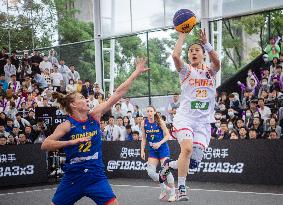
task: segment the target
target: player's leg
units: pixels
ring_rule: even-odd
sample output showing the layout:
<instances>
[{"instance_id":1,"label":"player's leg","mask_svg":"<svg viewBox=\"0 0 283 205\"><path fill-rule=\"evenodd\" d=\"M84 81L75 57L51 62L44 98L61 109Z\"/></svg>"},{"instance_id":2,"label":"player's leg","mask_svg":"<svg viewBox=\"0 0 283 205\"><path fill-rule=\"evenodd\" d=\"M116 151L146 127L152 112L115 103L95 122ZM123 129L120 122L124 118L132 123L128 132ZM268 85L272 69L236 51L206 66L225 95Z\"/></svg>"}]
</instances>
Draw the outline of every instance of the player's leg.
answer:
<instances>
[{"instance_id":1,"label":"player's leg","mask_svg":"<svg viewBox=\"0 0 283 205\"><path fill-rule=\"evenodd\" d=\"M102 179L98 181L90 182L84 191L85 196L89 197L90 198L98 205L117 205L119 204L113 191L107 179Z\"/></svg>"},{"instance_id":2,"label":"player's leg","mask_svg":"<svg viewBox=\"0 0 283 205\"><path fill-rule=\"evenodd\" d=\"M83 180L82 180L80 176L73 176L64 175L54 195L52 200L52 204L59 205L69 205L73 204L81 198L83 197L83 194L81 190L82 190L85 185Z\"/></svg>"},{"instance_id":3,"label":"player's leg","mask_svg":"<svg viewBox=\"0 0 283 205\"><path fill-rule=\"evenodd\" d=\"M193 142L192 139L182 139L181 141L179 140L180 145L181 149L181 152L179 156L177 165L178 167L178 200L182 201L186 201L188 200L186 192L186 183L185 185L188 170L190 162L190 158L192 153Z\"/></svg>"},{"instance_id":4,"label":"player's leg","mask_svg":"<svg viewBox=\"0 0 283 205\"><path fill-rule=\"evenodd\" d=\"M167 176L167 182L170 189L168 193L168 201L171 202L175 201L176 200L175 187L174 178L172 173L170 172ZM164 157L166 158L162 158L160 161L161 164L164 164L165 160L167 160L170 158L168 157Z\"/></svg>"},{"instance_id":5,"label":"player's leg","mask_svg":"<svg viewBox=\"0 0 283 205\"><path fill-rule=\"evenodd\" d=\"M159 175L156 171L157 166L159 162L159 158L158 154L153 151L149 153L150 157L149 155L147 166L147 172L150 178L154 180L152 181L158 182L160 184L161 192L159 198L159 199L163 199L167 194L167 192L169 189L164 182L159 182Z\"/></svg>"}]
</instances>

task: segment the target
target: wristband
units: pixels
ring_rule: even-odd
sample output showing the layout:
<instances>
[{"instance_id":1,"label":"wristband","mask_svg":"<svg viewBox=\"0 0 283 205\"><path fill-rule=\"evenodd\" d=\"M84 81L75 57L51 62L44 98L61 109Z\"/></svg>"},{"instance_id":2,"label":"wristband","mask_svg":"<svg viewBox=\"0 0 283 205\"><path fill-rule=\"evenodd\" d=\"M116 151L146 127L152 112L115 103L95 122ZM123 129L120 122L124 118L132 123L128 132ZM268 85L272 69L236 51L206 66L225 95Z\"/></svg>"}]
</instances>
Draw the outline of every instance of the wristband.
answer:
<instances>
[{"instance_id":1,"label":"wristband","mask_svg":"<svg viewBox=\"0 0 283 205\"><path fill-rule=\"evenodd\" d=\"M204 47L204 48L208 53L212 51L213 49L212 45L208 42L202 46Z\"/></svg>"}]
</instances>

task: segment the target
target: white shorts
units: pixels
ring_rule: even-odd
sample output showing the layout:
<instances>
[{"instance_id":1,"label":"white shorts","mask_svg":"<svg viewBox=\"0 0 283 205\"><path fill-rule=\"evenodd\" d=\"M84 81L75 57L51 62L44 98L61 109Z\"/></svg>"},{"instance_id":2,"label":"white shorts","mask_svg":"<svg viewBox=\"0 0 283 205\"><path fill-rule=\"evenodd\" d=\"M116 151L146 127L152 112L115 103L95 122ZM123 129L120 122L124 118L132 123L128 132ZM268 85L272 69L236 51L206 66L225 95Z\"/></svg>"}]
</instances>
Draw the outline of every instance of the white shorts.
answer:
<instances>
[{"instance_id":1,"label":"white shorts","mask_svg":"<svg viewBox=\"0 0 283 205\"><path fill-rule=\"evenodd\" d=\"M186 139L190 139L192 140L194 145L198 145L204 148L205 149L207 148L210 142L211 136L211 126L209 123L201 124L197 122L189 122L184 120L174 119L173 126L172 136L177 139L180 144L182 140Z\"/></svg>"}]
</instances>

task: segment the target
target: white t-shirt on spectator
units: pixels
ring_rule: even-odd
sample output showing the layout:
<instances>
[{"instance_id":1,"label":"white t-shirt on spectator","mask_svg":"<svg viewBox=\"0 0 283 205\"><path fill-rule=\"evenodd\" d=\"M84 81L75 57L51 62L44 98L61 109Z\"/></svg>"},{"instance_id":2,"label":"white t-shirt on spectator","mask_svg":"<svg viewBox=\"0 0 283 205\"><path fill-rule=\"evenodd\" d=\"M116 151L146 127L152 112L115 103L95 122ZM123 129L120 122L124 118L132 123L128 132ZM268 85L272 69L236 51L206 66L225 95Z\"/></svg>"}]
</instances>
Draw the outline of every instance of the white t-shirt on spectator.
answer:
<instances>
[{"instance_id":1,"label":"white t-shirt on spectator","mask_svg":"<svg viewBox=\"0 0 283 205\"><path fill-rule=\"evenodd\" d=\"M108 125L105 127L106 137L106 141L119 141L120 139L121 134L121 130L117 125L111 126L112 125Z\"/></svg>"},{"instance_id":2,"label":"white t-shirt on spectator","mask_svg":"<svg viewBox=\"0 0 283 205\"><path fill-rule=\"evenodd\" d=\"M261 119L263 119L265 121L269 119L270 119L271 115L271 111L269 107L265 106L264 107L263 109L259 108L258 109L261 115Z\"/></svg>"},{"instance_id":3,"label":"white t-shirt on spectator","mask_svg":"<svg viewBox=\"0 0 283 205\"><path fill-rule=\"evenodd\" d=\"M69 93L75 92L77 89L77 88L76 84L68 84L66 87L66 92Z\"/></svg>"},{"instance_id":4,"label":"white t-shirt on spectator","mask_svg":"<svg viewBox=\"0 0 283 205\"><path fill-rule=\"evenodd\" d=\"M15 83L11 81L10 81L8 85L8 88L11 88L13 92L14 93L18 93L20 91L21 87L21 83L18 81L15 82Z\"/></svg>"},{"instance_id":5,"label":"white t-shirt on spectator","mask_svg":"<svg viewBox=\"0 0 283 205\"><path fill-rule=\"evenodd\" d=\"M130 103L127 105L124 101L121 105L121 110L122 108L123 115L126 115L128 111L132 111L130 112L134 113L134 106Z\"/></svg>"},{"instance_id":6,"label":"white t-shirt on spectator","mask_svg":"<svg viewBox=\"0 0 283 205\"><path fill-rule=\"evenodd\" d=\"M138 131L139 133L139 138L143 137L142 136L142 131L139 125L136 125L132 126L132 131Z\"/></svg>"},{"instance_id":7,"label":"white t-shirt on spectator","mask_svg":"<svg viewBox=\"0 0 283 205\"><path fill-rule=\"evenodd\" d=\"M125 141L125 140L127 133L126 128L123 126L118 126L120 129L121 136L120 137L120 141Z\"/></svg>"},{"instance_id":8,"label":"white t-shirt on spectator","mask_svg":"<svg viewBox=\"0 0 283 205\"><path fill-rule=\"evenodd\" d=\"M52 85L55 86L61 86L61 81L63 81L63 77L61 73L57 72L58 73L54 73L50 74L50 78L52 79Z\"/></svg>"},{"instance_id":9,"label":"white t-shirt on spectator","mask_svg":"<svg viewBox=\"0 0 283 205\"><path fill-rule=\"evenodd\" d=\"M90 111L93 111L95 107L96 107L100 104L99 103L97 99L92 99L94 100L89 100L89 105Z\"/></svg>"},{"instance_id":10,"label":"white t-shirt on spectator","mask_svg":"<svg viewBox=\"0 0 283 205\"><path fill-rule=\"evenodd\" d=\"M42 61L41 63L40 61L39 67L41 72L44 72L47 68L50 74L50 70L53 69L52 63L48 61Z\"/></svg>"},{"instance_id":11,"label":"white t-shirt on spectator","mask_svg":"<svg viewBox=\"0 0 283 205\"><path fill-rule=\"evenodd\" d=\"M70 71L68 74L69 80L72 79L75 81L78 81L80 78L80 73L79 75L78 71L75 70L74 72Z\"/></svg>"}]
</instances>

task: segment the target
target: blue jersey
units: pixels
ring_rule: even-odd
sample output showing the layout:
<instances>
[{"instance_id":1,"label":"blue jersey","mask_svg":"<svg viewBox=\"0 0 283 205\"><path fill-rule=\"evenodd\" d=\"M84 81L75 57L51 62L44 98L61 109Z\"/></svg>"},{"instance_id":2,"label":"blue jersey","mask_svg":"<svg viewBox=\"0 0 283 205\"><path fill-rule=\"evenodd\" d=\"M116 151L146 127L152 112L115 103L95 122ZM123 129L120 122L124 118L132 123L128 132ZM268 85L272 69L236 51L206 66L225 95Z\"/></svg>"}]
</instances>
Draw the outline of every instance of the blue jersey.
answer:
<instances>
[{"instance_id":1,"label":"blue jersey","mask_svg":"<svg viewBox=\"0 0 283 205\"><path fill-rule=\"evenodd\" d=\"M100 124L89 115L87 121L79 121L70 116L66 119L71 123L71 127L70 132L63 136L62 140L66 141L84 137L90 137L91 139L90 141L78 144L71 146L65 147L64 150L66 154L66 162L64 166L64 172L73 172L86 170L89 172L94 172L98 178L106 178L104 170L104 166L102 158L102 142L101 138L102 134L100 128Z\"/></svg>"},{"instance_id":2,"label":"blue jersey","mask_svg":"<svg viewBox=\"0 0 283 205\"><path fill-rule=\"evenodd\" d=\"M162 129L156 122L152 123L149 122L148 119L145 119L144 124L144 129L146 136L146 138L149 143L150 149L154 149L152 147L152 143L156 143L161 141L164 137L163 131ZM168 146L167 142L161 145L157 151L163 149Z\"/></svg>"}]
</instances>

